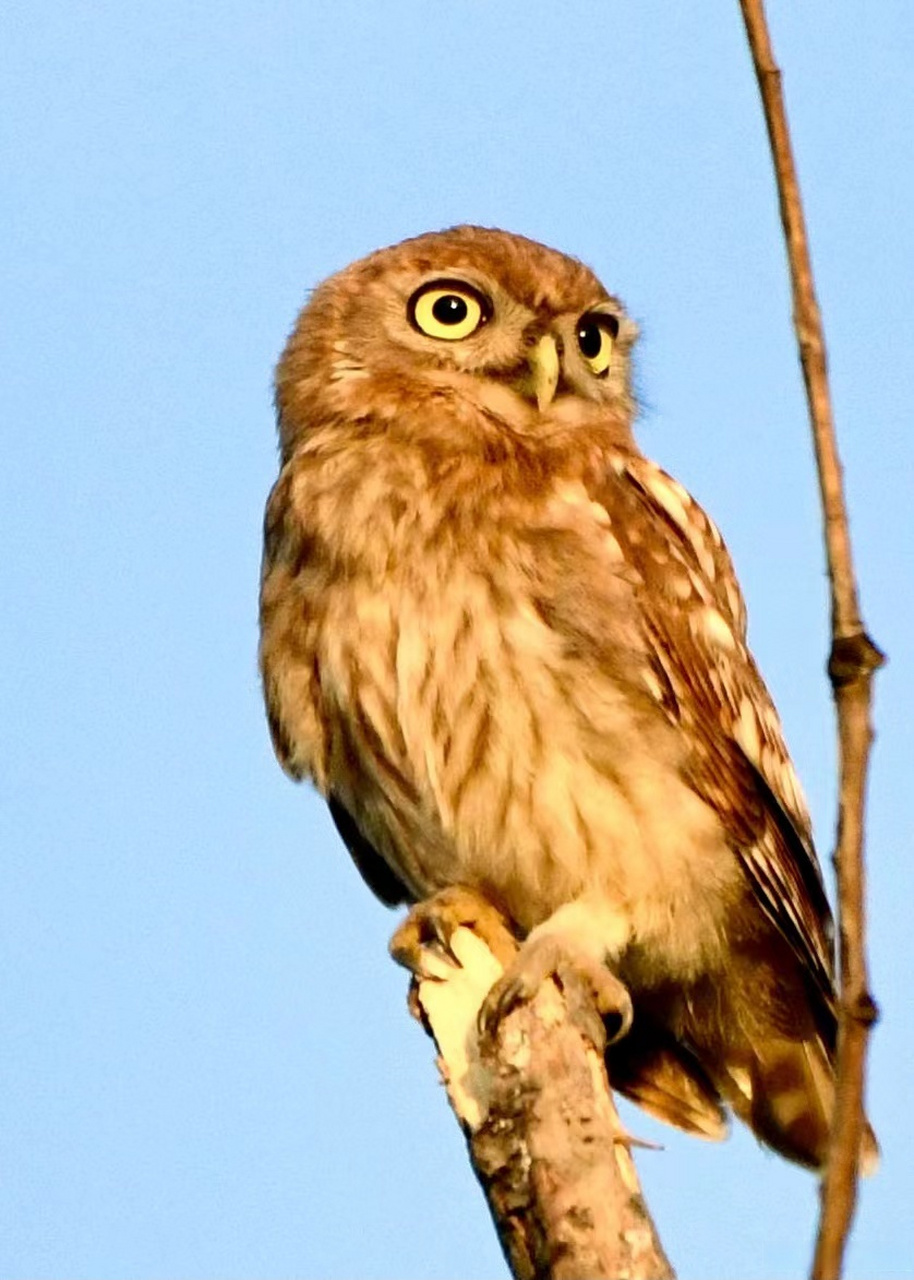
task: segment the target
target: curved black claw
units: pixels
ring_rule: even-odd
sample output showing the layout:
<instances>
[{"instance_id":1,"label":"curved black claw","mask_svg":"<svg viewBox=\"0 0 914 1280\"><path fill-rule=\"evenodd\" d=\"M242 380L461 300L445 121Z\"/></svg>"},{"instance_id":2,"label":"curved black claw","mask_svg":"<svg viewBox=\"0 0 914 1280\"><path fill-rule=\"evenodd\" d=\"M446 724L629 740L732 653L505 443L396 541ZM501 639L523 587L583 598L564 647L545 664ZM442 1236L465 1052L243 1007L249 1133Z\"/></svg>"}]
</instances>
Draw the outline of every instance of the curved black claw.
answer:
<instances>
[{"instance_id":1,"label":"curved black claw","mask_svg":"<svg viewBox=\"0 0 914 1280\"><path fill-rule=\"evenodd\" d=\"M460 886L451 886L414 906L391 938L389 950L393 959L418 977L437 981L438 975L429 971L426 957L430 954L456 967L460 967L460 962L452 946L452 938L458 928L469 929L482 939L503 965L509 963L516 951L516 944L501 914L485 899L471 889Z\"/></svg>"},{"instance_id":2,"label":"curved black claw","mask_svg":"<svg viewBox=\"0 0 914 1280\"><path fill-rule=\"evenodd\" d=\"M564 936L546 934L530 938L521 948L512 964L490 990L477 1014L477 1025L481 1036L492 1038L500 1021L518 1004L532 999L543 983L550 978L556 978L563 986L563 974L571 970L589 990L593 1001L605 1025L607 1043L611 1044L628 1033L633 1022L633 1004L627 988L610 970Z\"/></svg>"}]
</instances>

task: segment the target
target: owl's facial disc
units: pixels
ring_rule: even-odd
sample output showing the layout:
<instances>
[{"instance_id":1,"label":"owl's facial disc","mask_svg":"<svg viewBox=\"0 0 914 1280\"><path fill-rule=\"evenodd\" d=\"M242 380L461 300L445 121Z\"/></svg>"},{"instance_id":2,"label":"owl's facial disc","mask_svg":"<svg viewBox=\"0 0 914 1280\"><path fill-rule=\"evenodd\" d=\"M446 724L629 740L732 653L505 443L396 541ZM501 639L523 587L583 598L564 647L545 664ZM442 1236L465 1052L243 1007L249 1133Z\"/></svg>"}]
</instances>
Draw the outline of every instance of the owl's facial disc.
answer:
<instances>
[{"instance_id":1,"label":"owl's facial disc","mask_svg":"<svg viewBox=\"0 0 914 1280\"><path fill-rule=\"evenodd\" d=\"M563 412L575 403L607 404L625 384L624 347L617 349L620 326L617 304L609 299L596 301L581 311L563 308L561 298L516 297L498 281L470 280L454 272L415 282L405 301L405 317L412 333L401 337L410 353L420 353L434 369L454 370L473 379L508 387L543 414L561 399Z\"/></svg>"}]
</instances>

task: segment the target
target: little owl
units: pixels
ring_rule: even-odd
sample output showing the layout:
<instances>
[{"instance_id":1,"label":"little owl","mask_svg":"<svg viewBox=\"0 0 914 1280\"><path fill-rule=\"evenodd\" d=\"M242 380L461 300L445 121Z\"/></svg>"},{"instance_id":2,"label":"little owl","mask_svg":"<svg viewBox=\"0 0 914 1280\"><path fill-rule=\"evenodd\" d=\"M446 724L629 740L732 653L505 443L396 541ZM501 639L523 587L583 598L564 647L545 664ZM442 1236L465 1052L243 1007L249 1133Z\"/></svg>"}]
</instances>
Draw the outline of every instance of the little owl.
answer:
<instances>
[{"instance_id":1,"label":"little owl","mask_svg":"<svg viewBox=\"0 0 914 1280\"><path fill-rule=\"evenodd\" d=\"M363 878L382 901L435 909L438 935L464 921L465 885L499 907L523 941L516 959L485 1001L483 1022L529 994L564 959L588 979L603 1013L617 1015L607 1061L613 1086L672 1125L710 1137L723 1135L728 1106L766 1143L794 1161L819 1169L825 1160L834 1092L836 1022L831 919L805 805L769 694L747 647L745 606L720 532L685 489L637 450L630 365L637 330L621 305L582 263L520 236L465 225L376 252L320 285L303 311L278 366L275 388L282 464L265 513L260 660L272 740L285 771L317 785Z\"/></svg>"}]
</instances>

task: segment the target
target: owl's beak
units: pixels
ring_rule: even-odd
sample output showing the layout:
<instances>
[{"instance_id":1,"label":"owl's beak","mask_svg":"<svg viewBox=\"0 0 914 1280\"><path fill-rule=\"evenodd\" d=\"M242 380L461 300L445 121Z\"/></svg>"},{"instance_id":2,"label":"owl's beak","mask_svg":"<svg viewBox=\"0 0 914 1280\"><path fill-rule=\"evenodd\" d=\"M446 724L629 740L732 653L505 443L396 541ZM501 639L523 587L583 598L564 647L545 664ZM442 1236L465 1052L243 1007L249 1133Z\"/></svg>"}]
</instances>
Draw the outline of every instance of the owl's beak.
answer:
<instances>
[{"instance_id":1,"label":"owl's beak","mask_svg":"<svg viewBox=\"0 0 914 1280\"><path fill-rule=\"evenodd\" d=\"M531 389L541 412L553 401L560 375L560 364L555 336L544 334L537 342L530 353L528 362L531 376Z\"/></svg>"}]
</instances>

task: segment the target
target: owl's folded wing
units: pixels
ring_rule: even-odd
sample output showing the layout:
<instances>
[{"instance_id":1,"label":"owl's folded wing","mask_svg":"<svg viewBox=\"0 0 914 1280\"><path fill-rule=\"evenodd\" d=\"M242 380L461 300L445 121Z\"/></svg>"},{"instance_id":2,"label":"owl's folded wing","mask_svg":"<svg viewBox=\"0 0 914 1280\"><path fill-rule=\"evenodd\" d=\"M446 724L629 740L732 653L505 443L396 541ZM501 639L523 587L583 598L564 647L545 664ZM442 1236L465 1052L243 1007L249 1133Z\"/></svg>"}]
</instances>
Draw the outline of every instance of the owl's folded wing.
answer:
<instances>
[{"instance_id":1,"label":"owl's folded wing","mask_svg":"<svg viewBox=\"0 0 914 1280\"><path fill-rule=\"evenodd\" d=\"M634 455L619 456L592 495L609 513L611 530L636 573L635 590L644 623L646 644L656 696L666 714L691 740L684 771L691 788L716 811L760 905L807 969L830 1007L834 1001L832 920L812 840L809 815L783 737L778 714L746 644L745 610L731 561L717 529L685 490L652 463Z\"/></svg>"}]
</instances>

